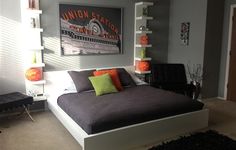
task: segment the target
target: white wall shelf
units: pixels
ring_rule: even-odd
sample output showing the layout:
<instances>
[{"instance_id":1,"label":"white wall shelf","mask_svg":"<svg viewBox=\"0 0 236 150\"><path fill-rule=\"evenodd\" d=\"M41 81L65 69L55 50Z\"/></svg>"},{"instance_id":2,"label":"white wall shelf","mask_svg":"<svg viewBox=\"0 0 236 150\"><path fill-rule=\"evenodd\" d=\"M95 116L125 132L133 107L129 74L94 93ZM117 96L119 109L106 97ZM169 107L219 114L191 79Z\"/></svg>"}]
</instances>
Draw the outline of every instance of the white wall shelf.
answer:
<instances>
[{"instance_id":1,"label":"white wall shelf","mask_svg":"<svg viewBox=\"0 0 236 150\"><path fill-rule=\"evenodd\" d=\"M44 46L41 46L37 47L25 48L26 49L30 51L43 51L44 50Z\"/></svg>"},{"instance_id":2,"label":"white wall shelf","mask_svg":"<svg viewBox=\"0 0 236 150\"><path fill-rule=\"evenodd\" d=\"M153 59L149 57L143 58L136 57L135 60L142 61L151 61Z\"/></svg>"},{"instance_id":3,"label":"white wall shelf","mask_svg":"<svg viewBox=\"0 0 236 150\"><path fill-rule=\"evenodd\" d=\"M42 85L46 83L46 80L32 81L27 80L28 83L34 85Z\"/></svg>"},{"instance_id":4,"label":"white wall shelf","mask_svg":"<svg viewBox=\"0 0 236 150\"><path fill-rule=\"evenodd\" d=\"M143 6L144 5L149 6L153 6L154 3L152 2L138 2L134 5L139 6Z\"/></svg>"},{"instance_id":5,"label":"white wall shelf","mask_svg":"<svg viewBox=\"0 0 236 150\"><path fill-rule=\"evenodd\" d=\"M47 100L47 97L45 96L36 96L32 99L34 99L34 101L43 101Z\"/></svg>"},{"instance_id":6,"label":"white wall shelf","mask_svg":"<svg viewBox=\"0 0 236 150\"><path fill-rule=\"evenodd\" d=\"M38 15L42 14L42 10L32 9L28 8L27 10L26 8L26 12L29 14L34 15Z\"/></svg>"},{"instance_id":7,"label":"white wall shelf","mask_svg":"<svg viewBox=\"0 0 236 150\"><path fill-rule=\"evenodd\" d=\"M38 68L45 67L45 64L43 63L37 63L33 64L30 64L26 67L33 68Z\"/></svg>"},{"instance_id":8,"label":"white wall shelf","mask_svg":"<svg viewBox=\"0 0 236 150\"><path fill-rule=\"evenodd\" d=\"M136 31L136 34L152 34L152 31L148 30L149 31Z\"/></svg>"},{"instance_id":9,"label":"white wall shelf","mask_svg":"<svg viewBox=\"0 0 236 150\"><path fill-rule=\"evenodd\" d=\"M142 48L152 47L152 45L150 44L145 45L137 44L136 43L135 47Z\"/></svg>"},{"instance_id":10,"label":"white wall shelf","mask_svg":"<svg viewBox=\"0 0 236 150\"><path fill-rule=\"evenodd\" d=\"M135 20L152 20L153 18L154 17L146 16L140 16L135 18L137 19Z\"/></svg>"},{"instance_id":11,"label":"white wall shelf","mask_svg":"<svg viewBox=\"0 0 236 150\"><path fill-rule=\"evenodd\" d=\"M31 31L34 32L43 32L43 29L41 28L30 28L28 29L31 33Z\"/></svg>"},{"instance_id":12,"label":"white wall shelf","mask_svg":"<svg viewBox=\"0 0 236 150\"><path fill-rule=\"evenodd\" d=\"M140 74L150 74L152 72L150 71L143 71L135 70L135 73Z\"/></svg>"}]
</instances>

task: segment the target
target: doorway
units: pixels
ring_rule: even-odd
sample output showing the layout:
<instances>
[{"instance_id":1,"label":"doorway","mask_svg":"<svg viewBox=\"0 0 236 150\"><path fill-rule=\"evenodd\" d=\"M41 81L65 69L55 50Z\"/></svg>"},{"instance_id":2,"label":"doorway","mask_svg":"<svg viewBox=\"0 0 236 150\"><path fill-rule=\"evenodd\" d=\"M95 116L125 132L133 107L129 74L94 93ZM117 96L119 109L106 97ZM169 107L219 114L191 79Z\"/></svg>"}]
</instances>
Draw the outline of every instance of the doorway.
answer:
<instances>
[{"instance_id":1,"label":"doorway","mask_svg":"<svg viewBox=\"0 0 236 150\"><path fill-rule=\"evenodd\" d=\"M230 26L231 31L230 42L229 47L230 45L228 56L228 80L226 88L227 88L227 95L226 99L231 101L235 101L236 103L236 7L232 7L234 8L231 8L231 27Z\"/></svg>"}]
</instances>

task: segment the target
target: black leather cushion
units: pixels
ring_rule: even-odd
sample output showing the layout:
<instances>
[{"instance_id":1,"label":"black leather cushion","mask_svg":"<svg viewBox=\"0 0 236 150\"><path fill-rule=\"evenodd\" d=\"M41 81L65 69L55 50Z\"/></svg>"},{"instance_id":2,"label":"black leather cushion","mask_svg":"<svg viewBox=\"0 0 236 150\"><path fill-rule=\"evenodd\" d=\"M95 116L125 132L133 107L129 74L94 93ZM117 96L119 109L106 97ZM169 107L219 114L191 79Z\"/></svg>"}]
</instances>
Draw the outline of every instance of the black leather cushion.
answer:
<instances>
[{"instance_id":1,"label":"black leather cushion","mask_svg":"<svg viewBox=\"0 0 236 150\"><path fill-rule=\"evenodd\" d=\"M152 78L155 83L160 84L187 84L186 74L185 69L183 64L155 64L153 65L152 66Z\"/></svg>"},{"instance_id":2,"label":"black leather cushion","mask_svg":"<svg viewBox=\"0 0 236 150\"><path fill-rule=\"evenodd\" d=\"M31 104L33 103L33 97L25 95L21 93L17 92L12 92L14 93L3 94L5 95L0 95L0 111L1 111L17 107L22 107L20 106Z\"/></svg>"},{"instance_id":3,"label":"black leather cushion","mask_svg":"<svg viewBox=\"0 0 236 150\"><path fill-rule=\"evenodd\" d=\"M188 94L192 91L187 83L185 68L183 64L152 64L152 80L151 85L155 87L170 91L173 91L177 93L185 94L190 95Z\"/></svg>"}]
</instances>

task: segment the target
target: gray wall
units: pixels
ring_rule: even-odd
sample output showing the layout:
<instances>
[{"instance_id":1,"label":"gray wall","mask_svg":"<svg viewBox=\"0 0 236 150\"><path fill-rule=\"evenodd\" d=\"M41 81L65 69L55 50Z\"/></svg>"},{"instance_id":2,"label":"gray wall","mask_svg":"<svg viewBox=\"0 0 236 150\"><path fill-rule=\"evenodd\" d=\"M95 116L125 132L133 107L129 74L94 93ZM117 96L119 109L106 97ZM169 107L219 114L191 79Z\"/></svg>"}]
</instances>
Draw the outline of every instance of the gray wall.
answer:
<instances>
[{"instance_id":1,"label":"gray wall","mask_svg":"<svg viewBox=\"0 0 236 150\"><path fill-rule=\"evenodd\" d=\"M1 39L0 50L0 94L15 91L25 92L24 72L23 65L23 53L21 47L21 25L20 27L21 18L20 13L21 15L20 4L20 0L0 0L0 29L1 27L0 34Z\"/></svg>"},{"instance_id":2,"label":"gray wall","mask_svg":"<svg viewBox=\"0 0 236 150\"><path fill-rule=\"evenodd\" d=\"M60 40L58 8L58 4L64 2L63 0L55 0L51 1L45 0L41 0L41 6L43 13L41 20L42 27L44 28L43 37L43 42L46 49L44 53L44 60L46 64L45 71L58 70L71 69L86 68L105 67L116 66L133 65L133 47L134 25L134 2L137 0L121 0L117 1L103 0L93 0L89 1L77 0L70 0L69 3L80 4L85 4L105 6L111 6L120 7L124 8L123 29L123 54L117 55L111 55L89 56L61 56L60 51ZM162 0L160 1L154 0L155 6L150 8L150 14L156 19L150 22L150 27L153 31L153 33L150 37L150 42L153 43L153 47L148 50L147 55L152 56L154 62L160 61L167 62L168 36L169 12L169 0Z\"/></svg>"},{"instance_id":3,"label":"gray wall","mask_svg":"<svg viewBox=\"0 0 236 150\"><path fill-rule=\"evenodd\" d=\"M218 97L218 90L220 63L221 48L222 34L222 29L224 9L224 0L186 0L171 0L170 15L169 41L168 62L171 63L178 63L189 64L190 67L194 64L202 64L204 71L204 75L202 83L202 91L201 93L203 98L214 97ZM190 22L190 29L189 46L182 46L180 43L180 26L181 22Z\"/></svg>"},{"instance_id":4,"label":"gray wall","mask_svg":"<svg viewBox=\"0 0 236 150\"><path fill-rule=\"evenodd\" d=\"M44 45L46 49L44 55L44 60L46 64L46 71L57 70L69 69L88 68L114 66L133 65L133 38L134 30L133 32L134 12L134 6L132 0L121 0L117 1L105 0L91 0L87 1L81 0L74 0L66 1L67 3L82 4L87 4L99 6L111 6L120 7L124 8L123 27L123 54L115 55L86 56L61 56L60 51L60 43L59 20L59 7L58 9L59 3L65 2L65 0L50 0L52 1L45 0L41 0L41 6L43 13L41 20L42 27L44 28L43 39Z\"/></svg>"},{"instance_id":5,"label":"gray wall","mask_svg":"<svg viewBox=\"0 0 236 150\"><path fill-rule=\"evenodd\" d=\"M236 4L236 0L225 0L225 9L224 18L223 35L221 57L220 70L220 74L219 85L218 92L220 97L224 97L225 82L226 74L226 69L227 55L228 49L227 51L229 32L229 25L230 9L230 5L232 4Z\"/></svg>"},{"instance_id":6,"label":"gray wall","mask_svg":"<svg viewBox=\"0 0 236 150\"><path fill-rule=\"evenodd\" d=\"M205 39L204 62L203 67L204 65L204 77L202 89L202 93L203 97L217 97L218 95L218 90L220 63L221 52L222 34L223 27L224 7L224 0L208 0L207 11L206 33Z\"/></svg>"},{"instance_id":7,"label":"gray wall","mask_svg":"<svg viewBox=\"0 0 236 150\"><path fill-rule=\"evenodd\" d=\"M170 63L196 64L203 64L204 49L205 33L206 20L207 6L207 1L205 0L171 0L170 11L170 15L169 38L168 61ZM190 28L189 45L187 46L182 46L181 44L180 37L180 33L181 23L183 22L190 22Z\"/></svg>"},{"instance_id":8,"label":"gray wall","mask_svg":"<svg viewBox=\"0 0 236 150\"><path fill-rule=\"evenodd\" d=\"M124 7L124 22L123 26L124 28L123 32L124 34L123 45L124 54L116 55L88 56L60 56L59 24L58 15L58 4L66 1L58 0L41 0L41 6L43 13L41 20L42 27L44 28L43 38L42 40L46 48L44 58L47 65L46 70L51 70L72 69L76 68L99 67L113 66L132 65L133 63L133 49L134 3L137 0L121 0L117 1L103 0L89 0L91 1L73 0L68 2L73 3L89 4L107 6ZM24 66L24 54L21 48L21 32L20 25L21 19L20 12L20 0L0 0L0 38L1 36L0 45L0 94L15 91L25 92L24 71L23 64ZM154 33L150 38L151 42L154 43L148 54L152 56L154 62L159 61L165 62L167 59L169 12L169 0L159 0L161 1L153 0L156 4L149 12L158 20L150 22L150 28L152 28Z\"/></svg>"},{"instance_id":9,"label":"gray wall","mask_svg":"<svg viewBox=\"0 0 236 150\"><path fill-rule=\"evenodd\" d=\"M155 1L154 2L155 6L150 7L149 11L150 15L154 17L154 20L149 22L149 24L150 28L153 32L154 33L149 35L150 41L151 44L152 42L152 48L148 49L146 54L152 58L152 63L154 63L167 62L168 56L168 47L169 27L169 20L170 4L170 0L158 0L158 3L157 0Z\"/></svg>"}]
</instances>

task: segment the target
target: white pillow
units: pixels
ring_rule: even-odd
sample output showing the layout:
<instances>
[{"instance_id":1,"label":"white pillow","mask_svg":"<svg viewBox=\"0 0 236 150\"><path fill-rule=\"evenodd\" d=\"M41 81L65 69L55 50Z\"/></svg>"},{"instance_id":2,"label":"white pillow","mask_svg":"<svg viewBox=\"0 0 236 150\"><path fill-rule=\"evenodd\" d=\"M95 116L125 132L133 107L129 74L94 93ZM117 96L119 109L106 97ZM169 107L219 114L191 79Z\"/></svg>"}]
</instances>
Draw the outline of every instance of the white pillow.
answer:
<instances>
[{"instance_id":1,"label":"white pillow","mask_svg":"<svg viewBox=\"0 0 236 150\"><path fill-rule=\"evenodd\" d=\"M52 83L53 87L50 88L55 92L62 93L77 92L77 90L76 89L73 81L69 75L67 71L54 71L56 72L51 72L48 77L49 82L50 80L49 84Z\"/></svg>"},{"instance_id":2,"label":"white pillow","mask_svg":"<svg viewBox=\"0 0 236 150\"><path fill-rule=\"evenodd\" d=\"M130 75L136 84L137 85L147 85L147 83L143 81L138 77L136 76L134 71L126 69L127 71Z\"/></svg>"},{"instance_id":3,"label":"white pillow","mask_svg":"<svg viewBox=\"0 0 236 150\"><path fill-rule=\"evenodd\" d=\"M76 88L73 81L72 80L67 82L66 81L63 91L66 93L73 93L77 92Z\"/></svg>"}]
</instances>

